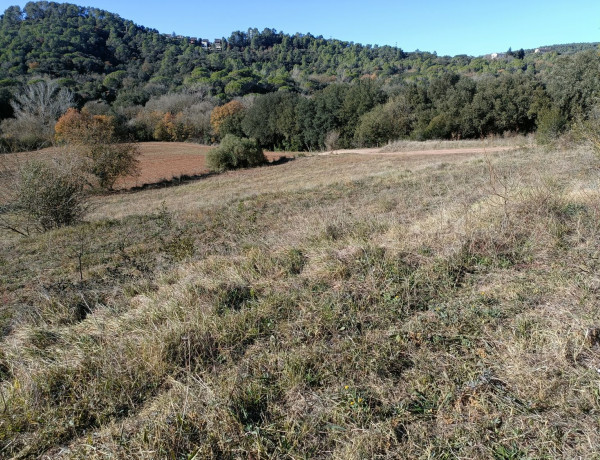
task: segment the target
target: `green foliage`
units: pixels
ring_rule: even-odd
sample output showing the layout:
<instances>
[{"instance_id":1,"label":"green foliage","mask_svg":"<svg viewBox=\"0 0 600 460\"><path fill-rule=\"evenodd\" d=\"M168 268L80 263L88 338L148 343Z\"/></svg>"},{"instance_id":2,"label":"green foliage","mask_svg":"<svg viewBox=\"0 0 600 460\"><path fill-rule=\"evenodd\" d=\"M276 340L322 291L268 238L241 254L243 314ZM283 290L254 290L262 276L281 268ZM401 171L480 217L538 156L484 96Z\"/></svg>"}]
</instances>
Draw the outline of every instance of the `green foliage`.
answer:
<instances>
[{"instance_id":1,"label":"green foliage","mask_svg":"<svg viewBox=\"0 0 600 460\"><path fill-rule=\"evenodd\" d=\"M252 106L245 115L242 122L242 128L247 136L257 139L261 146L271 149L287 149L292 150L300 148L300 132L296 115L296 110L299 99L297 94L286 92L276 92L257 97Z\"/></svg>"},{"instance_id":2,"label":"green foliage","mask_svg":"<svg viewBox=\"0 0 600 460\"><path fill-rule=\"evenodd\" d=\"M78 105L101 99L125 117L138 140L152 140L155 129L138 122L143 105L202 85L204 102L225 104L248 95L257 95L254 105L244 102L247 112L230 114L212 134L221 139L226 133L256 138L263 147L292 150L315 150L324 149L327 135L338 132L338 147L379 145L393 139L476 138L508 132L530 133L547 122L536 121L542 106L536 103L541 93L568 123L586 116L600 94L600 58L594 44L577 44L546 47L540 54L521 49L498 59L460 55L453 57L418 51L407 53L397 47L364 45L305 34L288 35L274 29L234 31L220 49L205 48L196 40L157 33L103 10L50 2L31 2L22 10L17 6L8 8L0 19L0 119L13 116L13 104L32 82L53 78L61 89L69 88ZM3 124L3 149L42 147L51 136L46 122L28 123L22 121ZM183 138L212 141L205 122L183 133ZM390 100L402 101L398 107L384 105ZM184 116L187 126L193 125L193 117ZM168 136L164 139L181 140L181 136ZM160 111L178 114L182 109Z\"/></svg>"},{"instance_id":3,"label":"green foliage","mask_svg":"<svg viewBox=\"0 0 600 460\"><path fill-rule=\"evenodd\" d=\"M565 128L566 124L566 120L561 114L558 108L553 107L542 109L537 115L536 126L537 124L536 137L537 141L541 144L548 144L556 140Z\"/></svg>"},{"instance_id":4,"label":"green foliage","mask_svg":"<svg viewBox=\"0 0 600 460\"><path fill-rule=\"evenodd\" d=\"M253 139L240 138L231 134L227 134L218 147L210 151L207 155L207 164L212 170L221 171L232 169L259 166L265 163L266 159L257 141Z\"/></svg>"},{"instance_id":5,"label":"green foliage","mask_svg":"<svg viewBox=\"0 0 600 460\"><path fill-rule=\"evenodd\" d=\"M372 110L362 115L359 121L354 135L355 141L359 146L368 146L381 145L393 140L403 138L408 136L412 130L413 119L411 107L409 107L405 97L399 96L387 102L386 104L378 105Z\"/></svg>"}]
</instances>

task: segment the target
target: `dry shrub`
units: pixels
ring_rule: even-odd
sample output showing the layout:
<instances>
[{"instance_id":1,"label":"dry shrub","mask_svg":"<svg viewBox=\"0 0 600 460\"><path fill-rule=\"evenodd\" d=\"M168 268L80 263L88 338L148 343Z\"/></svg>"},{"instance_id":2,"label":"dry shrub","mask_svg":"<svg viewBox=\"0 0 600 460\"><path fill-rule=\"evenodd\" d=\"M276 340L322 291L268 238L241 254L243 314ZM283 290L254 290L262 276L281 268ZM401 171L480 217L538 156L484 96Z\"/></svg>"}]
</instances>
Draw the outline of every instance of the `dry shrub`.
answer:
<instances>
[{"instance_id":1,"label":"dry shrub","mask_svg":"<svg viewBox=\"0 0 600 460\"><path fill-rule=\"evenodd\" d=\"M332 151L338 149L339 147L340 132L338 131L331 131L327 133L327 134L324 141L325 145L325 149L328 151Z\"/></svg>"},{"instance_id":2,"label":"dry shrub","mask_svg":"<svg viewBox=\"0 0 600 460\"><path fill-rule=\"evenodd\" d=\"M53 129L42 120L32 117L22 117L18 119L13 118L4 120L0 123L0 131L2 135L2 139L3 149L9 152L29 151L47 147L52 143Z\"/></svg>"},{"instance_id":3,"label":"dry shrub","mask_svg":"<svg viewBox=\"0 0 600 460\"><path fill-rule=\"evenodd\" d=\"M573 128L573 133L576 139L581 142L588 145L596 156L596 157L600 158L600 106L596 106L591 110L586 118L580 118L575 124Z\"/></svg>"},{"instance_id":4,"label":"dry shrub","mask_svg":"<svg viewBox=\"0 0 600 460\"><path fill-rule=\"evenodd\" d=\"M43 162L39 160L30 160L22 166L19 172L17 186L17 209L23 213L44 231L72 224L80 220L87 210L86 195L84 188L85 183L82 179L82 172L81 163L75 158L66 156L61 158L57 158L50 162Z\"/></svg>"}]
</instances>

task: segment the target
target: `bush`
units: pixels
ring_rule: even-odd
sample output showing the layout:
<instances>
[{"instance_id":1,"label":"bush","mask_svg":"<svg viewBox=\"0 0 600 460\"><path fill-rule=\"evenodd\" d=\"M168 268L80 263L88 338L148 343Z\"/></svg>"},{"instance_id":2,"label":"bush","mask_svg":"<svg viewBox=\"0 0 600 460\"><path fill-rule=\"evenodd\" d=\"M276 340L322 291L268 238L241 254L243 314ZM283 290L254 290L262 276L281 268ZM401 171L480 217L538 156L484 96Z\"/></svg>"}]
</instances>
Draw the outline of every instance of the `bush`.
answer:
<instances>
[{"instance_id":1,"label":"bush","mask_svg":"<svg viewBox=\"0 0 600 460\"><path fill-rule=\"evenodd\" d=\"M84 187L81 170L78 162L71 158L62 158L48 163L38 160L33 160L24 164L20 170L17 185L17 203L18 209L43 230L69 225L80 220L87 210Z\"/></svg>"},{"instance_id":2,"label":"bush","mask_svg":"<svg viewBox=\"0 0 600 460\"><path fill-rule=\"evenodd\" d=\"M537 124L536 139L541 144L549 144L557 140L564 129L566 125L566 120L561 114L559 109L555 108L545 108L538 113L536 124Z\"/></svg>"},{"instance_id":3,"label":"bush","mask_svg":"<svg viewBox=\"0 0 600 460\"><path fill-rule=\"evenodd\" d=\"M118 178L128 176L135 176L139 175L139 150L136 144L132 143L104 143L88 146L85 154L90 161L89 170L95 177L100 188L107 190L111 190Z\"/></svg>"},{"instance_id":4,"label":"bush","mask_svg":"<svg viewBox=\"0 0 600 460\"><path fill-rule=\"evenodd\" d=\"M12 118L4 120L0 123L0 132L2 136L2 140L3 150L8 152L31 151L47 147L52 144L53 130L38 119L31 117L22 117L18 119Z\"/></svg>"},{"instance_id":5,"label":"bush","mask_svg":"<svg viewBox=\"0 0 600 460\"><path fill-rule=\"evenodd\" d=\"M219 146L208 153L207 158L207 164L213 170L222 171L232 169L258 166L265 163L266 159L257 141L253 139L242 138L229 134L224 138Z\"/></svg>"},{"instance_id":6,"label":"bush","mask_svg":"<svg viewBox=\"0 0 600 460\"><path fill-rule=\"evenodd\" d=\"M572 134L576 140L588 146L597 157L600 158L600 106L594 106L589 112L586 118L581 117L574 122L572 130Z\"/></svg>"}]
</instances>

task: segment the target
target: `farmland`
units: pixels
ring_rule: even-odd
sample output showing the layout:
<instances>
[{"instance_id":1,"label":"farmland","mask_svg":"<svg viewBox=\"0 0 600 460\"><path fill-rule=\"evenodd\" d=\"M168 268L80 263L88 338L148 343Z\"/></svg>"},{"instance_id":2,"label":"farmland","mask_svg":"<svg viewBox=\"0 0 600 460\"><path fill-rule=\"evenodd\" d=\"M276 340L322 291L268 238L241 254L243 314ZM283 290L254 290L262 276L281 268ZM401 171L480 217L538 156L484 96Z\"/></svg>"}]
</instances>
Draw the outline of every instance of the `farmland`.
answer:
<instances>
[{"instance_id":1,"label":"farmland","mask_svg":"<svg viewBox=\"0 0 600 460\"><path fill-rule=\"evenodd\" d=\"M205 160L206 153L210 150L211 146L179 142L147 142L138 144L139 152L140 171L138 176L120 178L114 188L118 190L123 190L170 181L177 178L205 175L209 173ZM33 152L24 152L0 156L0 166L6 170L14 170L31 158L51 158L61 153L61 148L51 147ZM283 157L293 155L286 153L264 152L269 161L277 160Z\"/></svg>"}]
</instances>

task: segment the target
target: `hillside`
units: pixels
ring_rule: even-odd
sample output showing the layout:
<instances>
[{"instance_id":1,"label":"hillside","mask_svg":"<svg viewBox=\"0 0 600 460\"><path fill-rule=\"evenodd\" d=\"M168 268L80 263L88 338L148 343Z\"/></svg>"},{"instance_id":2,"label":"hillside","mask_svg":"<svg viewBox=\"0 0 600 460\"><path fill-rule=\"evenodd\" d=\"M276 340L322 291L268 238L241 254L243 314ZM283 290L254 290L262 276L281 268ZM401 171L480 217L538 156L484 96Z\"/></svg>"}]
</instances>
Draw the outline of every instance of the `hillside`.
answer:
<instances>
[{"instance_id":1,"label":"hillside","mask_svg":"<svg viewBox=\"0 0 600 460\"><path fill-rule=\"evenodd\" d=\"M23 8L9 7L0 18L0 152L13 152L47 147L54 142L54 124L71 105L94 115L109 116L122 139L142 141L189 141L207 144L217 142L227 133L256 139L263 148L271 150L314 151L337 148L379 147L396 140L469 139L540 132L541 137L551 141L593 112L600 93L600 55L595 44L568 44L483 56L443 56L421 51L407 52L398 47L365 45L299 33L289 34L274 29L235 31L227 38L186 37L161 34L104 10L50 2L30 2ZM60 111L52 114L39 106L40 84L65 97ZM225 120L223 133L216 126ZM28 107L31 113L25 114L19 107Z\"/></svg>"},{"instance_id":2,"label":"hillside","mask_svg":"<svg viewBox=\"0 0 600 460\"><path fill-rule=\"evenodd\" d=\"M597 250L600 241L596 159L584 149L550 150L531 147L490 155L335 155L303 157L282 165L227 173L180 187L98 197L86 223L25 238L4 234L0 252L2 304L0 452L2 458L478 458L592 458L599 454L598 397L599 338Z\"/></svg>"}]
</instances>

